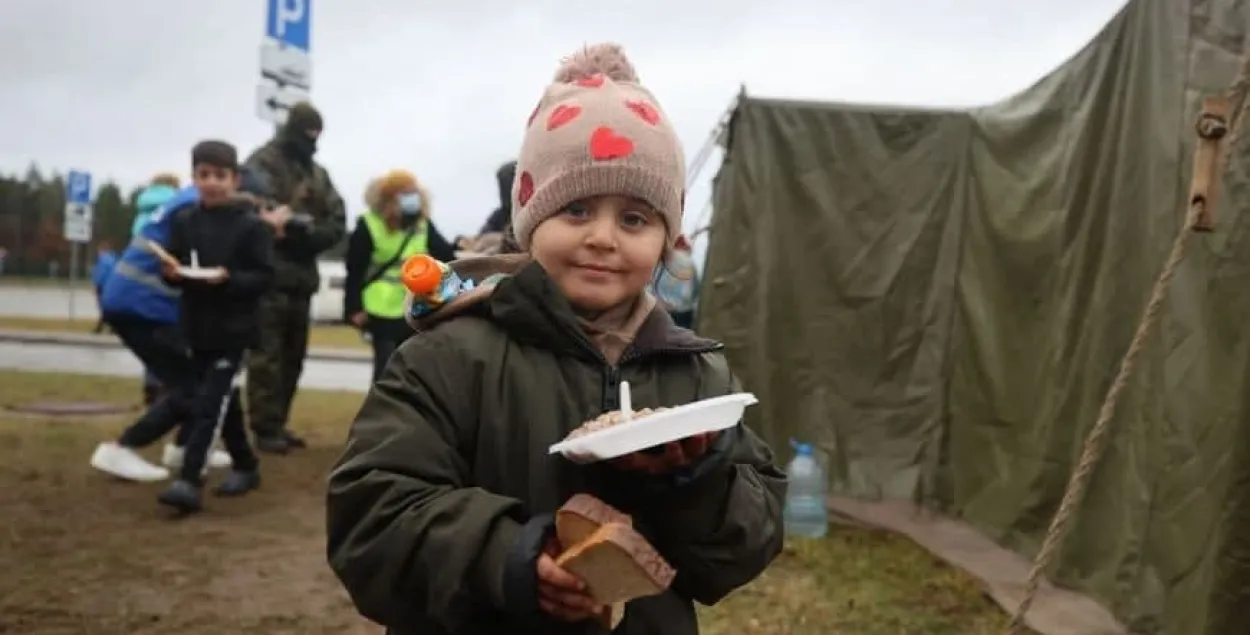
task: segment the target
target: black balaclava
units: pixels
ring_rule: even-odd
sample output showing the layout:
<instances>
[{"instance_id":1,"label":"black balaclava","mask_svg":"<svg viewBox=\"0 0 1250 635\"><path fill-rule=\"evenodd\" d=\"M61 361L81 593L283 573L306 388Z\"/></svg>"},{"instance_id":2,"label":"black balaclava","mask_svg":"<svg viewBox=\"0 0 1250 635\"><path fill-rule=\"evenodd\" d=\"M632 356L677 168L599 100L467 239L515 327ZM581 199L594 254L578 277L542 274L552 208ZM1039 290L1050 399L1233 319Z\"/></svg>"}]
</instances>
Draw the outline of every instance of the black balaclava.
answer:
<instances>
[{"instance_id":1,"label":"black balaclava","mask_svg":"<svg viewBox=\"0 0 1250 635\"><path fill-rule=\"evenodd\" d=\"M287 120L280 130L279 135L283 148L290 156L304 163L310 163L317 150L317 137L309 133L320 133L323 129L323 121L321 115L310 103L301 102L293 105L288 114Z\"/></svg>"}]
</instances>

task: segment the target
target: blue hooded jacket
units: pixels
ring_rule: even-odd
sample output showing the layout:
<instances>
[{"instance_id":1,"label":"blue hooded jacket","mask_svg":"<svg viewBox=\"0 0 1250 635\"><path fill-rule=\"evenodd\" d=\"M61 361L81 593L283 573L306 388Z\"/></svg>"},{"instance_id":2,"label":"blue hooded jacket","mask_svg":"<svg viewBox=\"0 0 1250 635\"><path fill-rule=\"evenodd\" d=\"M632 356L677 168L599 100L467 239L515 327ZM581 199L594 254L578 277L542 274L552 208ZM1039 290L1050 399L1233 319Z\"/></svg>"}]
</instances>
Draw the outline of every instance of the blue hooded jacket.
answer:
<instances>
[{"instance_id":1,"label":"blue hooded jacket","mask_svg":"<svg viewBox=\"0 0 1250 635\"><path fill-rule=\"evenodd\" d=\"M178 190L167 185L153 185L144 189L137 198L135 203L136 213L131 230L132 237L136 236L142 228L149 220L155 212L178 194Z\"/></svg>"},{"instance_id":2,"label":"blue hooded jacket","mask_svg":"<svg viewBox=\"0 0 1250 635\"><path fill-rule=\"evenodd\" d=\"M192 185L182 189L149 214L105 281L100 298L100 308L104 318L120 318L142 319L163 324L172 324L179 320L179 291L165 283L161 274L161 262L148 245L148 240L162 246L167 243L174 213L193 205L198 201L198 191Z\"/></svg>"},{"instance_id":3,"label":"blue hooded jacket","mask_svg":"<svg viewBox=\"0 0 1250 635\"><path fill-rule=\"evenodd\" d=\"M114 268L118 260L117 254L112 249L98 253L96 261L91 270L91 274L93 285L98 294L102 289L105 282Z\"/></svg>"}]
</instances>

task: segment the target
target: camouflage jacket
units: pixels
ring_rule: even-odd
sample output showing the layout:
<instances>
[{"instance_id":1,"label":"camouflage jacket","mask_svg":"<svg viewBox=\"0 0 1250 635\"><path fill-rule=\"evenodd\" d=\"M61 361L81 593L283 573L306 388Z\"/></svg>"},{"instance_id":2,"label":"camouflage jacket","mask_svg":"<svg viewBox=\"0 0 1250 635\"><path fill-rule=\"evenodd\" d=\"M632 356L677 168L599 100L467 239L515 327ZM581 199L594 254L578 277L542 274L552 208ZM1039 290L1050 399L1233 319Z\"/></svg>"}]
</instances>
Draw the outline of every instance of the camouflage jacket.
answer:
<instances>
[{"instance_id":1,"label":"camouflage jacket","mask_svg":"<svg viewBox=\"0 0 1250 635\"><path fill-rule=\"evenodd\" d=\"M347 225L345 204L324 167L316 163L306 166L290 158L284 153L277 140L272 140L251 154L245 162L245 167L257 170L266 175L277 201L290 207L295 217L287 225L285 236L275 242L275 288L283 292L306 295L317 292L320 282L316 262L317 256L339 244L346 237Z\"/></svg>"}]
</instances>

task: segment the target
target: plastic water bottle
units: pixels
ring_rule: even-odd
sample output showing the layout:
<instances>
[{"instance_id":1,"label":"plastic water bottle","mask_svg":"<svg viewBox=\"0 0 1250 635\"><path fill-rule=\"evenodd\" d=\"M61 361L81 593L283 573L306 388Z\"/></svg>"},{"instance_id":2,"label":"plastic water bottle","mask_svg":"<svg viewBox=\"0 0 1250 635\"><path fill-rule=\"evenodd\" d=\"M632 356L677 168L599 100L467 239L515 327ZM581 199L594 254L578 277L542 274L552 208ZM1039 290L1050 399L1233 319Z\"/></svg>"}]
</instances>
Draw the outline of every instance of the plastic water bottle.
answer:
<instances>
[{"instance_id":1,"label":"plastic water bottle","mask_svg":"<svg viewBox=\"0 0 1250 635\"><path fill-rule=\"evenodd\" d=\"M827 482L823 468L816 459L811 444L794 442L792 439L791 443L796 455L786 468L789 484L784 509L784 522L787 535L804 538L823 538L828 532L828 511L826 502Z\"/></svg>"}]
</instances>

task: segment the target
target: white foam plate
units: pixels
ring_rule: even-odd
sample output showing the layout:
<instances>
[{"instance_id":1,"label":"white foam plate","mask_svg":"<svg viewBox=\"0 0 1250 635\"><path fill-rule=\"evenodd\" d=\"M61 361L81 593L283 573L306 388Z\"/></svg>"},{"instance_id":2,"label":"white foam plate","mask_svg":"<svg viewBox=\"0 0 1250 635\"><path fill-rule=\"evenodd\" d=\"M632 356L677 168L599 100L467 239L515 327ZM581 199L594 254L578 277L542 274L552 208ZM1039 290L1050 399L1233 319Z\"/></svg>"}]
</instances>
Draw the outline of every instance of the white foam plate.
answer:
<instances>
[{"instance_id":1,"label":"white foam plate","mask_svg":"<svg viewBox=\"0 0 1250 635\"><path fill-rule=\"evenodd\" d=\"M181 266L178 270L179 275L184 278L189 279L205 280L213 278L216 274L216 270L212 268L204 268Z\"/></svg>"},{"instance_id":2,"label":"white foam plate","mask_svg":"<svg viewBox=\"0 0 1250 635\"><path fill-rule=\"evenodd\" d=\"M576 438L563 441L550 446L549 454L561 454L577 463L586 463L615 458L696 435L731 428L740 421L746 407L759 402L752 393L736 393L699 401L649 415Z\"/></svg>"}]
</instances>

